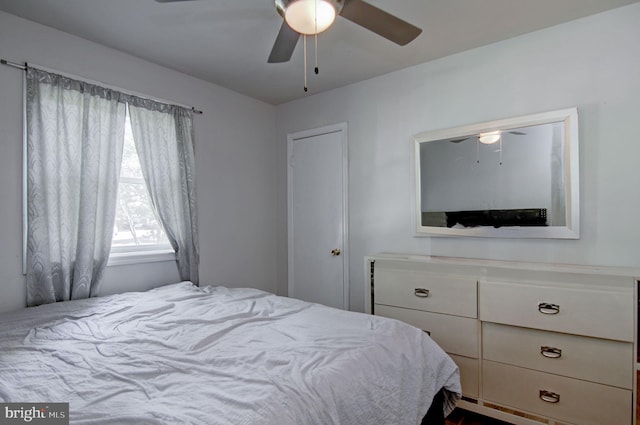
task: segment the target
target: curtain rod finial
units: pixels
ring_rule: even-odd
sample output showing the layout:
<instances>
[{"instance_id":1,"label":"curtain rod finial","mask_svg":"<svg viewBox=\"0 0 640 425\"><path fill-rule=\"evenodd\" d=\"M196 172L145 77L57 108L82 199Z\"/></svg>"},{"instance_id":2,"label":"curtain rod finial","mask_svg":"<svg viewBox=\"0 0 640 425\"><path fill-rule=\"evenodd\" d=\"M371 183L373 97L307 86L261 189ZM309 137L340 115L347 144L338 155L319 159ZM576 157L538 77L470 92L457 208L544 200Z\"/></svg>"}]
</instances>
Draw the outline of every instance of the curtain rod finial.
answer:
<instances>
[{"instance_id":1,"label":"curtain rod finial","mask_svg":"<svg viewBox=\"0 0 640 425\"><path fill-rule=\"evenodd\" d=\"M23 70L27 70L28 69L28 65L25 61L24 65L8 61L4 59L0 59L0 64L9 66Z\"/></svg>"}]
</instances>

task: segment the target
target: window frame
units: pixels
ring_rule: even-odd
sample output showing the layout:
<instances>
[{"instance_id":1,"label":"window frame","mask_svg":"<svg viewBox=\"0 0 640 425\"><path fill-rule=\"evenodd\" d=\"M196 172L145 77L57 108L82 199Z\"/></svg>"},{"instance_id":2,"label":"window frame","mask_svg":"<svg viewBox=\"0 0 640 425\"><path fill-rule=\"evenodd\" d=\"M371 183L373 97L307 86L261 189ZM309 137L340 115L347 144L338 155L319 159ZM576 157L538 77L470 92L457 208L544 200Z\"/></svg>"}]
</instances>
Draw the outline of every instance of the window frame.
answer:
<instances>
[{"instance_id":1,"label":"window frame","mask_svg":"<svg viewBox=\"0 0 640 425\"><path fill-rule=\"evenodd\" d=\"M112 247L110 253L106 267L113 266L159 262L172 261L176 261L175 252L170 246L168 247L155 245L153 246L148 246L126 247L127 249L123 250L124 247Z\"/></svg>"}]
</instances>

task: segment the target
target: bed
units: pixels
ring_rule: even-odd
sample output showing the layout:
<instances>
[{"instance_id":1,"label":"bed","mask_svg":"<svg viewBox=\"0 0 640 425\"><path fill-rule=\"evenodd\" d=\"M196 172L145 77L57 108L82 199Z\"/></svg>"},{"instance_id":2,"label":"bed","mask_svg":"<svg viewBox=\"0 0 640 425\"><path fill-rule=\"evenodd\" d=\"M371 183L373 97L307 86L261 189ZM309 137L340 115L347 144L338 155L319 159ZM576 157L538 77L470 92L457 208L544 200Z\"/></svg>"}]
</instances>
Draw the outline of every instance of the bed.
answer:
<instances>
[{"instance_id":1,"label":"bed","mask_svg":"<svg viewBox=\"0 0 640 425\"><path fill-rule=\"evenodd\" d=\"M205 425L408 424L435 425L452 410L460 396L459 371L453 362L424 332L395 320L329 308L256 290L219 287L197 287L187 281L146 291L51 304L0 315L0 402L69 402L71 424L200 424Z\"/></svg>"}]
</instances>

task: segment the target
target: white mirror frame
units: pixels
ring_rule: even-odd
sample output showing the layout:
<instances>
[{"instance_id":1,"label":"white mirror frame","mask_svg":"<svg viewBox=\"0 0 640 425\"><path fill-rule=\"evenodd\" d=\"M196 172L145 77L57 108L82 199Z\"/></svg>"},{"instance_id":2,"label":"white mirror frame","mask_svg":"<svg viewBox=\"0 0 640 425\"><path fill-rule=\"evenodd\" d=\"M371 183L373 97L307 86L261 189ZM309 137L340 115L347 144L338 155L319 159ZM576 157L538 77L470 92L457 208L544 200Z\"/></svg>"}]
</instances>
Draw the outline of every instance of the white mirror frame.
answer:
<instances>
[{"instance_id":1,"label":"white mirror frame","mask_svg":"<svg viewBox=\"0 0 640 425\"><path fill-rule=\"evenodd\" d=\"M414 224L415 236L457 236L480 237L576 239L580 238L579 178L579 152L578 119L577 107L560 110L462 126L453 128L422 132L413 136L411 141L412 145L411 165L413 182L412 198L412 220ZM508 226L497 228L486 226L462 228L423 226L421 219L420 143L468 136L499 130L505 131L523 127L544 124L553 122L564 122L565 135L564 152L565 201L565 226L546 226L542 227L514 226Z\"/></svg>"}]
</instances>

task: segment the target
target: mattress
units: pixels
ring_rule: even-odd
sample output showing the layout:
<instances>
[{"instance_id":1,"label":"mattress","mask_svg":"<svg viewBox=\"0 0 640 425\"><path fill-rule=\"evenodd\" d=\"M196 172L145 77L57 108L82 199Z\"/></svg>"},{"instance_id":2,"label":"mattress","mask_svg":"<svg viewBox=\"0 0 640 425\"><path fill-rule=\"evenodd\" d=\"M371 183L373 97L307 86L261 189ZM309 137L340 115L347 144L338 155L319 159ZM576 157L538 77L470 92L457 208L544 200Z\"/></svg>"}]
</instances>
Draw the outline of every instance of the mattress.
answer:
<instances>
[{"instance_id":1,"label":"mattress","mask_svg":"<svg viewBox=\"0 0 640 425\"><path fill-rule=\"evenodd\" d=\"M460 395L459 371L451 359L422 331L398 321L376 316L344 311L251 289L237 289L222 287L197 287L189 282L181 282L148 291L51 304L0 315L0 402L69 403L70 422L74 424L219 424L223 425L388 424L419 424L440 388L444 390L444 414L452 410Z\"/></svg>"}]
</instances>

